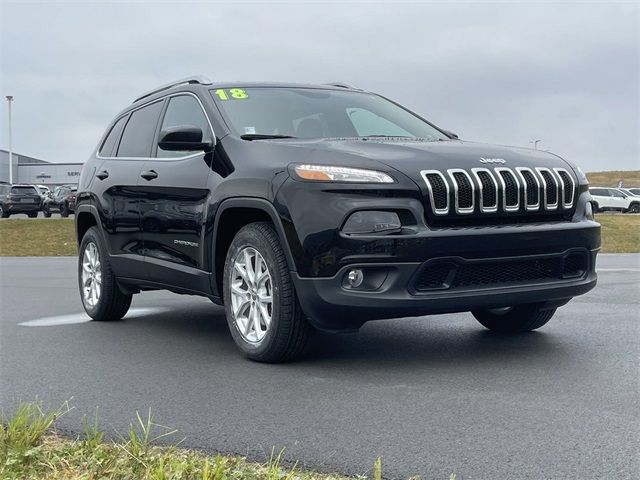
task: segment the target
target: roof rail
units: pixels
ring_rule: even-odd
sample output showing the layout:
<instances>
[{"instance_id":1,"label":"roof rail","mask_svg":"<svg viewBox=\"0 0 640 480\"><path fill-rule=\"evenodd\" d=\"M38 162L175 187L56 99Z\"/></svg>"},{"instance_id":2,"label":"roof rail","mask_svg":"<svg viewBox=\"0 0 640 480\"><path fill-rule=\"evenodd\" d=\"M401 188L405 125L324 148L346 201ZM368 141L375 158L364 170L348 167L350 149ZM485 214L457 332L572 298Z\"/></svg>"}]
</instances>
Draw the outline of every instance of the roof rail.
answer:
<instances>
[{"instance_id":1,"label":"roof rail","mask_svg":"<svg viewBox=\"0 0 640 480\"><path fill-rule=\"evenodd\" d=\"M330 83L326 83L325 85L331 86L348 89L351 89L360 90L355 87L343 82L332 82Z\"/></svg>"},{"instance_id":2,"label":"roof rail","mask_svg":"<svg viewBox=\"0 0 640 480\"><path fill-rule=\"evenodd\" d=\"M133 103L135 103L142 99L143 99L152 95L177 86L190 84L211 85L212 81L208 77L201 75L194 75L194 76L185 78L163 85L152 90L136 98Z\"/></svg>"}]
</instances>

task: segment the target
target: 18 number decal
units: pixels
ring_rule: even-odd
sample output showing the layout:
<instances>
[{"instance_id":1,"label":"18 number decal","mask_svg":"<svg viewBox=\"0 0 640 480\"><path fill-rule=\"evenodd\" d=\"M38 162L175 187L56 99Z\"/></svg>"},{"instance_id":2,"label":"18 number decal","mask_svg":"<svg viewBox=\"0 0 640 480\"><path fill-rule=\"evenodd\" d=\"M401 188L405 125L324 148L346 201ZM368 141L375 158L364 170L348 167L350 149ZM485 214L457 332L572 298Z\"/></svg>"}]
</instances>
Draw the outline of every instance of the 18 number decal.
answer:
<instances>
[{"instance_id":1,"label":"18 number decal","mask_svg":"<svg viewBox=\"0 0 640 480\"><path fill-rule=\"evenodd\" d=\"M245 99L249 97L244 89L236 88L226 89L218 89L214 91L215 95L217 95L220 100L239 99Z\"/></svg>"}]
</instances>

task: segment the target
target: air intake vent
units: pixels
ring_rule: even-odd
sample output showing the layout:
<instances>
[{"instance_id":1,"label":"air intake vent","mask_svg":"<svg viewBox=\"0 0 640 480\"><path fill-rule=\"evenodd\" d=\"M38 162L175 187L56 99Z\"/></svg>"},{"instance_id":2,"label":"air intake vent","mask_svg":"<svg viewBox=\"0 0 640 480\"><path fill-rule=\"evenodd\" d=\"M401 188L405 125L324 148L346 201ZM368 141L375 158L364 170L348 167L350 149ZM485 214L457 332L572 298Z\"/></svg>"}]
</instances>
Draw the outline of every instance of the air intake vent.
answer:
<instances>
[{"instance_id":1,"label":"air intake vent","mask_svg":"<svg viewBox=\"0 0 640 480\"><path fill-rule=\"evenodd\" d=\"M545 204L545 208L548 210L552 210L557 208L558 204L558 186L555 178L550 170L546 168L538 168L537 170L541 177L542 177L544 194Z\"/></svg>"},{"instance_id":2,"label":"air intake vent","mask_svg":"<svg viewBox=\"0 0 640 480\"><path fill-rule=\"evenodd\" d=\"M455 207L456 213L461 214L472 213L474 209L474 187L470 176L466 171L457 169L450 169L448 172L453 181L454 189Z\"/></svg>"},{"instance_id":3,"label":"air intake vent","mask_svg":"<svg viewBox=\"0 0 640 480\"><path fill-rule=\"evenodd\" d=\"M428 187L432 208L435 214L440 215L446 215L449 210L449 186L443 174L439 171L422 171L421 173Z\"/></svg>"},{"instance_id":4,"label":"air intake vent","mask_svg":"<svg viewBox=\"0 0 640 480\"><path fill-rule=\"evenodd\" d=\"M523 182L526 194L525 201L525 207L527 211L538 210L540 205L540 183L531 169L527 168L518 168L517 170L520 175Z\"/></svg>"},{"instance_id":5,"label":"air intake vent","mask_svg":"<svg viewBox=\"0 0 640 480\"><path fill-rule=\"evenodd\" d=\"M562 181L561 188L562 186L563 208L570 208L573 204L574 194L575 190L575 186L573 178L565 169L556 168L555 171Z\"/></svg>"},{"instance_id":6,"label":"air intake vent","mask_svg":"<svg viewBox=\"0 0 640 480\"><path fill-rule=\"evenodd\" d=\"M488 169L480 168L474 168L472 171L480 187L479 195L480 199L480 206L483 213L497 212L498 184Z\"/></svg>"},{"instance_id":7,"label":"air intake vent","mask_svg":"<svg viewBox=\"0 0 640 480\"><path fill-rule=\"evenodd\" d=\"M503 194L503 207L505 211L519 211L519 186L517 178L511 170L506 168L495 169L501 179Z\"/></svg>"}]
</instances>

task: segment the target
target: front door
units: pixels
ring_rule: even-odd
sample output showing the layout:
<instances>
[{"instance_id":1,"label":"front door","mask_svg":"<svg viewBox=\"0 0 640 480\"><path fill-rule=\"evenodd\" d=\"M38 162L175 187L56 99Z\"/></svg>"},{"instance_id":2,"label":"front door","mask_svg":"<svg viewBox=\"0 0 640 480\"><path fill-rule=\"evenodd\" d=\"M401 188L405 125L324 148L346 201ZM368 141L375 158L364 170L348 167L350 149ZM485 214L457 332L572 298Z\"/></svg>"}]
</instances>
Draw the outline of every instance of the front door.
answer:
<instances>
[{"instance_id":1,"label":"front door","mask_svg":"<svg viewBox=\"0 0 640 480\"><path fill-rule=\"evenodd\" d=\"M140 174L141 190L143 194L140 205L142 233L145 255L145 267L149 280L168 285L191 285L193 290L201 290L202 285L208 285L208 273L204 272L202 239L206 213L206 206L209 193L207 183L210 172L210 154L195 152L166 151L157 146L159 132L172 127L187 125L201 127L204 139L213 139L213 131L201 104L195 95L185 93L174 95L168 98L156 138L152 158L146 162Z\"/></svg>"}]
</instances>

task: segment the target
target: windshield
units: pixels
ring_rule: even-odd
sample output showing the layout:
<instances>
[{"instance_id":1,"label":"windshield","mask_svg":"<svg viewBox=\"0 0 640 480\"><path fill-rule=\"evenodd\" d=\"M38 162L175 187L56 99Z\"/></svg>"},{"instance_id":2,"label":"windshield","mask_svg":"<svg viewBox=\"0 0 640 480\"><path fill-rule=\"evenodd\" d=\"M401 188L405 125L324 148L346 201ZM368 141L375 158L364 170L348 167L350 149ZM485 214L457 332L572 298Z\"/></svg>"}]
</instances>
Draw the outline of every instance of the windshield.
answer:
<instances>
[{"instance_id":1,"label":"windshield","mask_svg":"<svg viewBox=\"0 0 640 480\"><path fill-rule=\"evenodd\" d=\"M251 135L281 136L303 138L368 137L404 137L424 139L428 141L447 140L446 136L435 128L406 110L379 96L371 93L308 88L288 88L254 87L252 88L228 88L212 90L212 94L224 117L238 135Z\"/></svg>"}]
</instances>

